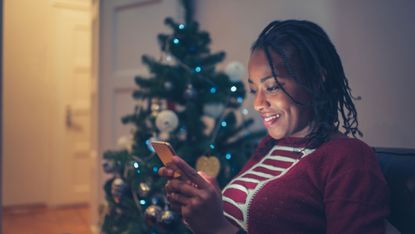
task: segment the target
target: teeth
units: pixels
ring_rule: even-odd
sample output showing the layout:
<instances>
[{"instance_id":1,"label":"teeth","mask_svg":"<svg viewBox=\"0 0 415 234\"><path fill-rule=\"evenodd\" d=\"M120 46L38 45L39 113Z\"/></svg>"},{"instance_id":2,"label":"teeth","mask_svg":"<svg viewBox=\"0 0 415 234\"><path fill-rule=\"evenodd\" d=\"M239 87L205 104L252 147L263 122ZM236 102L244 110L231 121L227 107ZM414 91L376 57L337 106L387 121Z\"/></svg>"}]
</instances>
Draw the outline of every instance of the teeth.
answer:
<instances>
[{"instance_id":1,"label":"teeth","mask_svg":"<svg viewBox=\"0 0 415 234\"><path fill-rule=\"evenodd\" d=\"M280 117L280 114L275 114L277 115L272 115L264 118L265 121L271 121L272 120Z\"/></svg>"}]
</instances>

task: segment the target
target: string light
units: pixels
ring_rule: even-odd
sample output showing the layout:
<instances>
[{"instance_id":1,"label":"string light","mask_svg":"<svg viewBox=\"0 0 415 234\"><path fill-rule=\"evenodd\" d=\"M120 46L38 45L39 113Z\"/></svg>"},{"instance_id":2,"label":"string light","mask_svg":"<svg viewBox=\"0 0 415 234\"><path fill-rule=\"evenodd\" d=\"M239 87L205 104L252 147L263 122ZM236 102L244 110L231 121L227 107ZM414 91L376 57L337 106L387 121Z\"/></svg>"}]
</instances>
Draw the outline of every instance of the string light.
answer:
<instances>
[{"instance_id":1,"label":"string light","mask_svg":"<svg viewBox=\"0 0 415 234\"><path fill-rule=\"evenodd\" d=\"M210 147L212 150L215 149L215 145L214 144L210 144Z\"/></svg>"},{"instance_id":2,"label":"string light","mask_svg":"<svg viewBox=\"0 0 415 234\"><path fill-rule=\"evenodd\" d=\"M247 108L243 108L241 112L243 115L248 115L249 112Z\"/></svg>"},{"instance_id":3,"label":"string light","mask_svg":"<svg viewBox=\"0 0 415 234\"><path fill-rule=\"evenodd\" d=\"M198 73L201 72L202 68L199 66L198 66L194 69L196 73L197 71Z\"/></svg>"},{"instance_id":4,"label":"string light","mask_svg":"<svg viewBox=\"0 0 415 234\"><path fill-rule=\"evenodd\" d=\"M238 103L243 103L244 100L243 97L238 97L237 100Z\"/></svg>"},{"instance_id":5,"label":"string light","mask_svg":"<svg viewBox=\"0 0 415 234\"><path fill-rule=\"evenodd\" d=\"M149 140L145 140L147 141L145 142L148 148L151 152L155 152L154 148L152 147L150 139L147 139Z\"/></svg>"},{"instance_id":6,"label":"string light","mask_svg":"<svg viewBox=\"0 0 415 234\"><path fill-rule=\"evenodd\" d=\"M173 41L174 44L179 44L180 41L178 40L180 39L174 38Z\"/></svg>"},{"instance_id":7,"label":"string light","mask_svg":"<svg viewBox=\"0 0 415 234\"><path fill-rule=\"evenodd\" d=\"M184 29L185 25L184 27L184 24L180 24L179 27L179 29Z\"/></svg>"},{"instance_id":8,"label":"string light","mask_svg":"<svg viewBox=\"0 0 415 234\"><path fill-rule=\"evenodd\" d=\"M156 166L153 167L153 172L156 173L158 172L158 167Z\"/></svg>"},{"instance_id":9,"label":"string light","mask_svg":"<svg viewBox=\"0 0 415 234\"><path fill-rule=\"evenodd\" d=\"M237 87L235 86L233 86L230 88L231 92L236 92L237 91Z\"/></svg>"},{"instance_id":10,"label":"string light","mask_svg":"<svg viewBox=\"0 0 415 234\"><path fill-rule=\"evenodd\" d=\"M133 164L134 168L139 168L139 164L137 162L133 162L135 163Z\"/></svg>"},{"instance_id":11,"label":"string light","mask_svg":"<svg viewBox=\"0 0 415 234\"><path fill-rule=\"evenodd\" d=\"M212 87L210 90L210 93L214 94L215 92L216 94L217 88L216 87Z\"/></svg>"},{"instance_id":12,"label":"string light","mask_svg":"<svg viewBox=\"0 0 415 234\"><path fill-rule=\"evenodd\" d=\"M231 153L226 153L225 158L228 160L230 160L232 157Z\"/></svg>"},{"instance_id":13,"label":"string light","mask_svg":"<svg viewBox=\"0 0 415 234\"><path fill-rule=\"evenodd\" d=\"M141 205L145 205L146 203L146 201L144 200L140 200L140 203Z\"/></svg>"},{"instance_id":14,"label":"string light","mask_svg":"<svg viewBox=\"0 0 415 234\"><path fill-rule=\"evenodd\" d=\"M227 122L226 121L222 121L221 124L222 127L226 127L227 126Z\"/></svg>"}]
</instances>

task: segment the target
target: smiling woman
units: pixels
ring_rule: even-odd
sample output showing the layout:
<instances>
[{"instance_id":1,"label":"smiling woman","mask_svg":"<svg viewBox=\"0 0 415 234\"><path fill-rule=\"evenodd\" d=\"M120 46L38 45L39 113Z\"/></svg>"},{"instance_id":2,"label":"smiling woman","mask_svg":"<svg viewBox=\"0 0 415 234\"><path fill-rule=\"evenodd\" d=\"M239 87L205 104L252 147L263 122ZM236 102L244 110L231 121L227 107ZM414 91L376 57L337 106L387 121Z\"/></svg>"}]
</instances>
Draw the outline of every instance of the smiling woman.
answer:
<instances>
[{"instance_id":1,"label":"smiling woman","mask_svg":"<svg viewBox=\"0 0 415 234\"><path fill-rule=\"evenodd\" d=\"M174 157L172 164L160 170L160 174L169 178L166 188L167 196L172 206L181 211L184 221L194 233L235 233L239 231L251 233L270 233L277 229L280 233L385 233L385 221L388 214L388 188L373 151L368 145L354 137L361 134L358 128L357 114L339 55L324 30L312 22L297 20L273 21L263 31L253 45L249 63L249 84L251 92L254 96L254 108L261 115L268 134L260 143L256 151L241 171L222 191L222 197L211 178L197 173L178 157ZM185 176L180 178L173 178L174 170L181 170ZM340 130L340 121L344 128Z\"/></svg>"}]
</instances>

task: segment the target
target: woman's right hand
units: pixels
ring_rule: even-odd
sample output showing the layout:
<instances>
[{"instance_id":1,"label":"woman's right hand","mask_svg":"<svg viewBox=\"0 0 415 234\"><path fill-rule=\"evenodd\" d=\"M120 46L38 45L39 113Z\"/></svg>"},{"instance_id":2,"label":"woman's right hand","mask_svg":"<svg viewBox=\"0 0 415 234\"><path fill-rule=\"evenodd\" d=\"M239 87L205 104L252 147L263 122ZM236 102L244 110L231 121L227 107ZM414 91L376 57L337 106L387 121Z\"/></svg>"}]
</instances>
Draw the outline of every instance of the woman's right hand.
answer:
<instances>
[{"instance_id":1,"label":"woman's right hand","mask_svg":"<svg viewBox=\"0 0 415 234\"><path fill-rule=\"evenodd\" d=\"M188 165L185 161L175 155L171 164L160 169L159 174L168 178L169 180L166 185L167 198L171 204L172 208L180 211L185 222L194 233L234 233L239 229L227 221L223 214L222 198L220 189L216 185L213 179L202 173L199 173ZM173 177L176 171L180 171L181 176L177 178Z\"/></svg>"}]
</instances>

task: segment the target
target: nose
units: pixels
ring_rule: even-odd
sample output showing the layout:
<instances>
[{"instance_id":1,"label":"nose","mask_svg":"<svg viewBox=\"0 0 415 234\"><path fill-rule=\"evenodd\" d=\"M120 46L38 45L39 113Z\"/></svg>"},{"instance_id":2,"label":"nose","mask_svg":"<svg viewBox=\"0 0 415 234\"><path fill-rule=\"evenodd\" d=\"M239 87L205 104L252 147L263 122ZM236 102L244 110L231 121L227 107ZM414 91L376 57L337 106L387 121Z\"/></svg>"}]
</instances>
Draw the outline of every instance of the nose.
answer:
<instances>
[{"instance_id":1,"label":"nose","mask_svg":"<svg viewBox=\"0 0 415 234\"><path fill-rule=\"evenodd\" d=\"M254 101L254 108L257 112L261 112L262 111L268 107L270 106L270 104L267 99L264 93L260 90L258 90L255 96Z\"/></svg>"}]
</instances>

